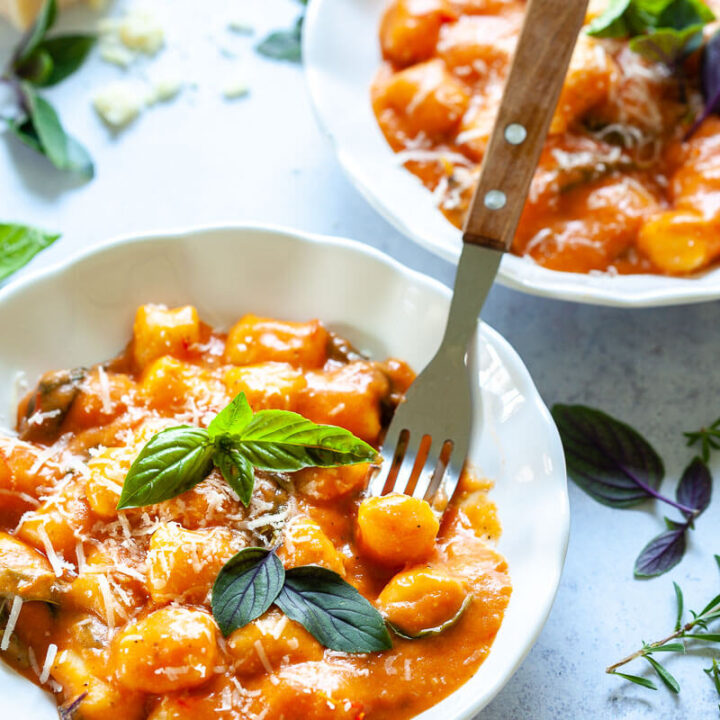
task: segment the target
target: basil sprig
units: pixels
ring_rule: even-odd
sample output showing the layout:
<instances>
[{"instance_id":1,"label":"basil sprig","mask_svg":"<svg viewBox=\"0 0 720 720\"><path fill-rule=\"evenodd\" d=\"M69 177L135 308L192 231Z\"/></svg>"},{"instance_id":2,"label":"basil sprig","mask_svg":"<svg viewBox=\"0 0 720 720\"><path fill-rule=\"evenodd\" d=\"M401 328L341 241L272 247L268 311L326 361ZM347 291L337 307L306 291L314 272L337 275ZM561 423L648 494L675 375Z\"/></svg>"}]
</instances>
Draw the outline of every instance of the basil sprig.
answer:
<instances>
[{"instance_id":1,"label":"basil sprig","mask_svg":"<svg viewBox=\"0 0 720 720\"><path fill-rule=\"evenodd\" d=\"M368 462L376 457L376 450L343 428L316 424L296 413L277 410L262 410L254 414L244 394L240 394L215 417L206 429L186 426L173 427L158 433L144 446L127 474L117 508L124 509L154 504L181 494L204 480L215 464L245 506L249 504L254 485L254 468L282 472L294 471L307 467L332 467Z\"/></svg>"},{"instance_id":2,"label":"basil sprig","mask_svg":"<svg viewBox=\"0 0 720 720\"><path fill-rule=\"evenodd\" d=\"M665 474L663 462L653 447L637 430L601 411L580 405L554 405L552 414L562 439L569 477L583 490L600 503L616 508L629 508L649 499L655 499L678 510L684 519L680 522L665 518L666 530L651 540L641 551L635 563L634 572L636 578L648 578L663 574L679 563L685 553L687 532L694 528L694 521L707 509L711 498L712 478L706 463L700 458L694 458L685 470L677 486L675 500L662 494L659 489Z\"/></svg>"},{"instance_id":3,"label":"basil sprig","mask_svg":"<svg viewBox=\"0 0 720 720\"><path fill-rule=\"evenodd\" d=\"M240 551L223 567L213 586L211 603L213 614L224 636L256 619L275 604L289 617L300 624L324 646L330 649L350 653L380 652L393 646L382 616L356 589L331 570L315 565L297 567L285 571L274 551L252 547Z\"/></svg>"},{"instance_id":4,"label":"basil sprig","mask_svg":"<svg viewBox=\"0 0 720 720\"><path fill-rule=\"evenodd\" d=\"M73 73L82 65L95 42L95 36L87 34L70 34L45 38L46 34L54 24L57 13L56 0L45 0L34 23L24 35L0 78L0 82L6 82L15 93L17 111L15 117L5 118L8 130L26 145L47 157L56 168L77 173L88 180L94 175L93 163L88 153L81 144L66 132L55 110L49 102L38 94L37 89L55 85Z\"/></svg>"},{"instance_id":5,"label":"basil sprig","mask_svg":"<svg viewBox=\"0 0 720 720\"><path fill-rule=\"evenodd\" d=\"M28 226L17 224L8 224L0 223L0 282L27 264L35 255L55 242L61 235L50 233Z\"/></svg>"},{"instance_id":6,"label":"basil sprig","mask_svg":"<svg viewBox=\"0 0 720 720\"><path fill-rule=\"evenodd\" d=\"M602 38L630 38L630 49L653 62L662 62L672 67L690 53L698 49L702 43L702 30L705 25L715 19L713 12L702 0L611 0L604 13L592 21L587 30L589 35Z\"/></svg>"}]
</instances>

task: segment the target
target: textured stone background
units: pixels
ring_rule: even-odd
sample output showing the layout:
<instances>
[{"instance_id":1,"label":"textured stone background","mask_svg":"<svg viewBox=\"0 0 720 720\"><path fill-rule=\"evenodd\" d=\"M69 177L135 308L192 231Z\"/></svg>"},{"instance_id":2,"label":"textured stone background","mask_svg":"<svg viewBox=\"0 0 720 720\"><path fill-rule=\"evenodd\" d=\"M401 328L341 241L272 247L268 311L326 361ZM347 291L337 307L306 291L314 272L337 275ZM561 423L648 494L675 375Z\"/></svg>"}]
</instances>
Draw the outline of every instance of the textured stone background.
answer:
<instances>
[{"instance_id":1,"label":"textured stone background","mask_svg":"<svg viewBox=\"0 0 720 720\"><path fill-rule=\"evenodd\" d=\"M245 14L259 32L291 24L298 7L289 0L157 0L157 6L168 13L168 49L155 63L177 64L198 88L185 91L175 102L152 109L117 137L102 126L89 105L93 90L124 73L94 58L80 73L50 92L67 126L87 145L97 162L97 178L85 186L55 173L32 152L8 140L0 140L0 219L23 221L63 231L63 239L33 262L31 270L59 261L80 248L115 235L226 221L263 221L363 240L450 285L454 270L397 233L373 211L347 181L313 119L299 67L262 60L251 51L253 40L231 35L223 30L232 7ZM648 506L626 511L605 509L571 486L572 531L566 567L554 609L540 639L519 671L481 716L483 720L545 720L587 718L716 718L718 697L701 669L709 665L707 656L668 657L668 665L684 688L677 699L663 688L655 693L604 676L603 667L635 648L641 639L654 640L670 629L674 621L673 579L683 585L689 607L699 608L720 589L720 580L711 554L720 551L719 498L699 521L685 560L670 574L645 583L632 580L633 558L662 525L662 509ZM720 303L666 309L629 311L583 306L530 297L498 287L492 291L484 318L511 341L526 363L546 402L581 402L603 408L640 428L664 456L669 476L664 489L669 493L689 456L680 431L698 427L720 415L718 362L720 358ZM244 72L251 90L249 98L228 103L219 95L226 73ZM62 18L66 28L89 27L91 14L79 11ZM0 57L15 43L15 34L0 24ZM219 44L238 55L232 59L219 52Z\"/></svg>"}]
</instances>

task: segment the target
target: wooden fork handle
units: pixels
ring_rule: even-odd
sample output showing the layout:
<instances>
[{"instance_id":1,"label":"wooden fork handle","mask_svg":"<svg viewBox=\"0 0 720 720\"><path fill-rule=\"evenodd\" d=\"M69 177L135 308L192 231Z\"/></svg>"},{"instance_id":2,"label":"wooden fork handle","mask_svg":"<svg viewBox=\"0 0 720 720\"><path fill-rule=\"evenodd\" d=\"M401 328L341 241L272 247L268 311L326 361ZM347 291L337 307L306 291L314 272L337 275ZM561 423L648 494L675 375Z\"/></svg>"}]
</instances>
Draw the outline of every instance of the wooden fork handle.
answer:
<instances>
[{"instance_id":1,"label":"wooden fork handle","mask_svg":"<svg viewBox=\"0 0 720 720\"><path fill-rule=\"evenodd\" d=\"M560 94L575 43L585 17L588 0L530 0L508 79L463 231L463 242L482 245L500 250L509 250L523 209L530 185Z\"/></svg>"}]
</instances>

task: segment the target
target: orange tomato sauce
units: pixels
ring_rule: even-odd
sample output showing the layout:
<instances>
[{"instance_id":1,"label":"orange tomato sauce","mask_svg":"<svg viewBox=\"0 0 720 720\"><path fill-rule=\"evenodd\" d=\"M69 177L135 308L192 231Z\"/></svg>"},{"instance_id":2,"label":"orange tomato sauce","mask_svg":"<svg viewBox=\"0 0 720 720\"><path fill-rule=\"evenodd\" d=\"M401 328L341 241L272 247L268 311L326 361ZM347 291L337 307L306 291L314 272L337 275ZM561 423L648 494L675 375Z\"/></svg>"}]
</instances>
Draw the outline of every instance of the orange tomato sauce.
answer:
<instances>
[{"instance_id":1,"label":"orange tomato sauce","mask_svg":"<svg viewBox=\"0 0 720 720\"><path fill-rule=\"evenodd\" d=\"M581 32L511 251L551 269L576 272L649 273L685 275L707 268L720 254L720 118L711 115L688 141L684 138L703 103L699 88L699 53L687 60L682 80L658 63L648 62L630 50L626 41L595 39ZM378 31L384 60L371 89L374 112L386 139L408 169L432 191L441 210L454 225L462 227L483 158L524 15L524 0L391 0ZM604 10L604 2L593 2L587 22ZM708 2L718 12L718 2Z\"/></svg>"},{"instance_id":2,"label":"orange tomato sauce","mask_svg":"<svg viewBox=\"0 0 720 720\"><path fill-rule=\"evenodd\" d=\"M54 693L66 717L81 720L182 720L402 719L417 715L468 680L486 657L501 623L511 590L506 562L491 547L501 531L493 504L487 499L490 484L466 474L441 523L426 503L398 495L363 500L368 465L283 473L258 472L251 504L246 509L215 469L206 480L180 496L151 506L121 511L115 509L126 472L146 441L163 428L180 424L204 426L241 391L255 410L270 408L298 411L317 422L341 425L377 447L389 418L414 376L404 361L370 362L317 321L291 323L246 315L225 335L200 322L195 309L147 305L137 311L132 342L118 359L86 369L48 373L18 406L18 435L0 435L0 656L25 676ZM275 546L285 567L318 563L340 574L408 635L440 626L466 606L457 623L433 636L410 641L394 635L392 650L356 655L326 650L301 626L275 609L223 639L209 609L211 586L222 565L244 546Z\"/></svg>"}]
</instances>

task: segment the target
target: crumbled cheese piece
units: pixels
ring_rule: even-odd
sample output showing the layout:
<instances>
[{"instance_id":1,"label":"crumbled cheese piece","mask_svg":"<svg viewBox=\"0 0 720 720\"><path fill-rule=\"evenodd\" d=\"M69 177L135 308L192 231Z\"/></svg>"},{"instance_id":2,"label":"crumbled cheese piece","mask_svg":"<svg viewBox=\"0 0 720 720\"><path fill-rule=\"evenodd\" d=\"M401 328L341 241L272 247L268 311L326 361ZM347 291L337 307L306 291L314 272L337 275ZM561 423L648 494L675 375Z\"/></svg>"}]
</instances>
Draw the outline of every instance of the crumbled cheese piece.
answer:
<instances>
[{"instance_id":1,"label":"crumbled cheese piece","mask_svg":"<svg viewBox=\"0 0 720 720\"><path fill-rule=\"evenodd\" d=\"M14 596L12 605L0 644L0 650L5 651L8 649L11 636L14 631L23 603L22 599L18 595Z\"/></svg>"},{"instance_id":2,"label":"crumbled cheese piece","mask_svg":"<svg viewBox=\"0 0 720 720\"><path fill-rule=\"evenodd\" d=\"M101 37L99 44L99 52L101 59L109 63L117 65L124 68L129 66L135 58L137 56L121 43L117 37L113 35Z\"/></svg>"},{"instance_id":3,"label":"crumbled cheese piece","mask_svg":"<svg viewBox=\"0 0 720 720\"><path fill-rule=\"evenodd\" d=\"M250 35L254 34L254 27L244 18L239 16L230 18L227 24L227 28L232 32L243 35Z\"/></svg>"},{"instance_id":4,"label":"crumbled cheese piece","mask_svg":"<svg viewBox=\"0 0 720 720\"><path fill-rule=\"evenodd\" d=\"M58 647L52 642L48 647L45 659L41 673L39 677L39 683L44 684L48 681L51 669L58 651Z\"/></svg>"},{"instance_id":5,"label":"crumbled cheese piece","mask_svg":"<svg viewBox=\"0 0 720 720\"><path fill-rule=\"evenodd\" d=\"M180 73L168 70L164 72L156 74L151 81L152 88L151 99L152 102L166 102L172 100L179 94L183 87L184 83Z\"/></svg>"},{"instance_id":6,"label":"crumbled cheese piece","mask_svg":"<svg viewBox=\"0 0 720 720\"><path fill-rule=\"evenodd\" d=\"M221 92L226 99L236 99L244 97L249 94L249 88L244 76L231 76L226 81Z\"/></svg>"},{"instance_id":7,"label":"crumbled cheese piece","mask_svg":"<svg viewBox=\"0 0 720 720\"><path fill-rule=\"evenodd\" d=\"M148 94L146 89L138 83L131 81L120 80L108 84L93 97L93 105L103 121L115 129L120 129L126 126L136 118L147 102Z\"/></svg>"},{"instance_id":8,"label":"crumbled cheese piece","mask_svg":"<svg viewBox=\"0 0 720 720\"><path fill-rule=\"evenodd\" d=\"M132 10L119 22L117 30L119 38L127 48L151 55L156 54L162 47L165 41L164 30L156 17L149 11L145 9Z\"/></svg>"}]
</instances>

